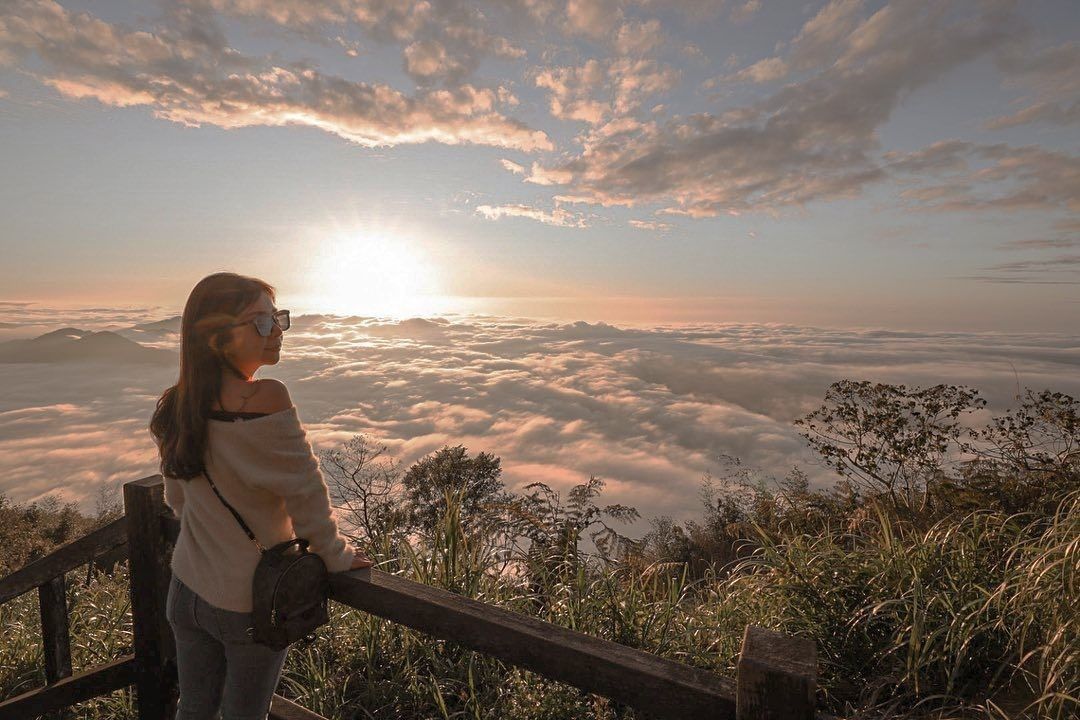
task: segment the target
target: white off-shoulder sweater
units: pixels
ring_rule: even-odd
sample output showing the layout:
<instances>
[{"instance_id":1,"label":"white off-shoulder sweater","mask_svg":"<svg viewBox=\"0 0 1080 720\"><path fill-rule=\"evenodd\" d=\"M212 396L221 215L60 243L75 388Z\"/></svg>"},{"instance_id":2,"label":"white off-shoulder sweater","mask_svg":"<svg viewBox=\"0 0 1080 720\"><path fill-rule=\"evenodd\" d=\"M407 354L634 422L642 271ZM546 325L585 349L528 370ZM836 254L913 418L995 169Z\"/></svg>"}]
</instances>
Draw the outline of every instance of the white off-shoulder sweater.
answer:
<instances>
[{"instance_id":1,"label":"white off-shoulder sweater","mask_svg":"<svg viewBox=\"0 0 1080 720\"><path fill-rule=\"evenodd\" d=\"M220 492L239 513L265 548L297 536L309 540L309 550L321 556L330 572L348 570L355 552L339 531L331 512L328 489L294 405L287 409L243 421L208 420L208 446L205 464ZM188 480L164 477L165 500L181 521L181 529L172 557L171 567L176 577L211 605L237 612L252 611L252 578L261 554L211 488L203 474Z\"/></svg>"}]
</instances>

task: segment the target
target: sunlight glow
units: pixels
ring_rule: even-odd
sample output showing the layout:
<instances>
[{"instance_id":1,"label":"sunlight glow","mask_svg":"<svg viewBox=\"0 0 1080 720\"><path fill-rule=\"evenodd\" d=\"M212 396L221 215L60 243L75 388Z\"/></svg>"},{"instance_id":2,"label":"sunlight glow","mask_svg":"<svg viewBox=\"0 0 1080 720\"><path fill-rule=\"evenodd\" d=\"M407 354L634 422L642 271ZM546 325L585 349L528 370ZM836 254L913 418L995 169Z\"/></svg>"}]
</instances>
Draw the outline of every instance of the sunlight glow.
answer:
<instances>
[{"instance_id":1,"label":"sunlight glow","mask_svg":"<svg viewBox=\"0 0 1080 720\"><path fill-rule=\"evenodd\" d=\"M307 302L327 313L405 317L428 314L439 311L439 284L436 272L426 256L415 243L402 236L359 231L331 236L317 242L309 271Z\"/></svg>"}]
</instances>

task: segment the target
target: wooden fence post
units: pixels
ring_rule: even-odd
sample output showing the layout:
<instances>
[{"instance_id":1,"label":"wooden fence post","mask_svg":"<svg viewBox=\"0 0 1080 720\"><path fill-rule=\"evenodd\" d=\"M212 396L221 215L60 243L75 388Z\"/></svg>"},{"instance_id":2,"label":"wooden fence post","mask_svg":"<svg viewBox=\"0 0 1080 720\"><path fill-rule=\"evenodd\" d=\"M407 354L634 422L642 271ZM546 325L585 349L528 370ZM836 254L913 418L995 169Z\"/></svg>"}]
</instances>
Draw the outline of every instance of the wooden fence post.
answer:
<instances>
[{"instance_id":1,"label":"wooden fence post","mask_svg":"<svg viewBox=\"0 0 1080 720\"><path fill-rule=\"evenodd\" d=\"M736 720L813 720L815 716L816 697L816 647L814 641L748 625L743 638L740 658L737 665Z\"/></svg>"},{"instance_id":2,"label":"wooden fence post","mask_svg":"<svg viewBox=\"0 0 1080 720\"><path fill-rule=\"evenodd\" d=\"M47 683L51 685L59 680L72 675L68 611L66 601L66 587L65 578L62 574L39 586L38 591L40 616L46 678Z\"/></svg>"},{"instance_id":3,"label":"wooden fence post","mask_svg":"<svg viewBox=\"0 0 1080 720\"><path fill-rule=\"evenodd\" d=\"M162 528L161 518L166 511L162 479L159 474L124 484L123 490L127 524L131 606L132 610L136 672L136 688L139 720L165 720L173 716L175 700L175 666L171 660L175 658L175 646L171 630L165 617L165 605L170 577L169 550Z\"/></svg>"}]
</instances>

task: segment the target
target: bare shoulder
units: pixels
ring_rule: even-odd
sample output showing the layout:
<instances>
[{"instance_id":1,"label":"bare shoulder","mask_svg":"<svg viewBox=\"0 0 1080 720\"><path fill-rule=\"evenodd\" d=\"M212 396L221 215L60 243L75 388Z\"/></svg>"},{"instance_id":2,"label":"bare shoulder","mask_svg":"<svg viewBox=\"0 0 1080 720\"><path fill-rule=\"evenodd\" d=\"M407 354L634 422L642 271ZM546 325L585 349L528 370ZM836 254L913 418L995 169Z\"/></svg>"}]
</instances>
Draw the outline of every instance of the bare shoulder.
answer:
<instances>
[{"instance_id":1,"label":"bare shoulder","mask_svg":"<svg viewBox=\"0 0 1080 720\"><path fill-rule=\"evenodd\" d=\"M259 380L259 405L268 413L278 412L290 408L293 404L286 385L277 379L268 378Z\"/></svg>"}]
</instances>

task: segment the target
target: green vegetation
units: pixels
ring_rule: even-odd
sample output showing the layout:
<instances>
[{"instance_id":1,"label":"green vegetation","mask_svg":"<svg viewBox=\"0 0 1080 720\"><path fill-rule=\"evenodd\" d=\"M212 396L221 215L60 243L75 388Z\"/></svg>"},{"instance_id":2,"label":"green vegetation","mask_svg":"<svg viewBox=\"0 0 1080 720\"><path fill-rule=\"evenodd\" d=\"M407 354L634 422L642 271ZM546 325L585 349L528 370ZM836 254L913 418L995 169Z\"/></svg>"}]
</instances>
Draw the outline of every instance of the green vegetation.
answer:
<instances>
[{"instance_id":1,"label":"green vegetation","mask_svg":"<svg viewBox=\"0 0 1080 720\"><path fill-rule=\"evenodd\" d=\"M833 487L814 490L798 468L781 479L767 478L733 458L702 482L703 515L693 522L654 517L646 537L633 541L620 530L639 515L632 507L600 504L604 483L594 476L563 496L541 483L510 493L499 480L499 459L483 452L471 458L462 446L442 448L402 473L361 435L322 456L322 466L350 532L384 570L730 676L744 626L751 623L811 638L818 644L822 707L842 717L1069 718L1080 711L1080 402L1056 392L1026 393L1010 411L992 417L975 390L950 386L922 388L844 381L830 387L823 406L795 423L811 447L837 477ZM629 718L632 711L383 620L338 605L319 642L290 652L281 692L330 718ZM122 653L131 641L123 566L114 573L69 580L76 667L87 667ZM0 503L0 573L5 573L92 525L69 507ZM0 607L0 697L44 683L35 597L29 594ZM131 717L130 697L124 691L79 709L78 717Z\"/></svg>"}]
</instances>

